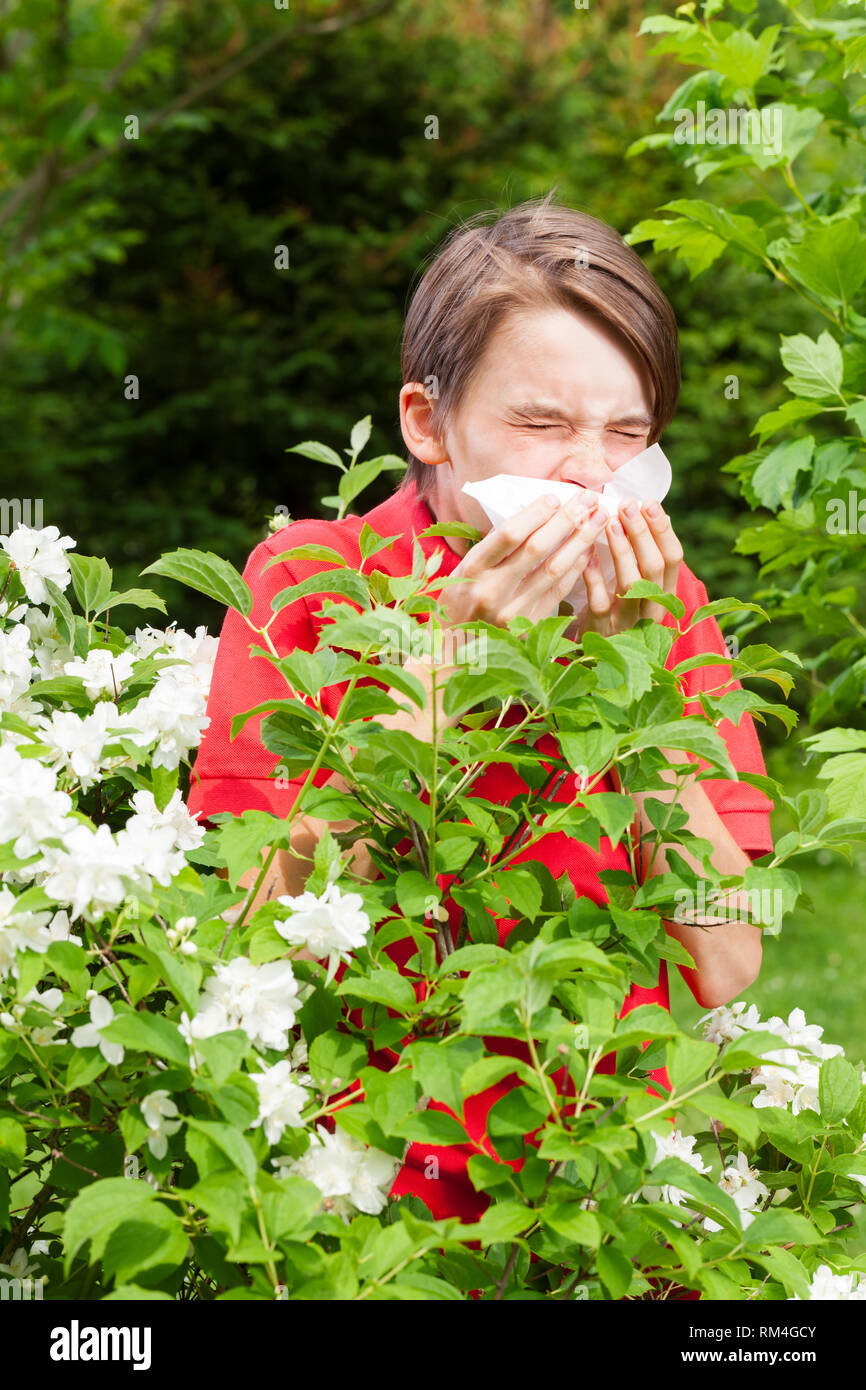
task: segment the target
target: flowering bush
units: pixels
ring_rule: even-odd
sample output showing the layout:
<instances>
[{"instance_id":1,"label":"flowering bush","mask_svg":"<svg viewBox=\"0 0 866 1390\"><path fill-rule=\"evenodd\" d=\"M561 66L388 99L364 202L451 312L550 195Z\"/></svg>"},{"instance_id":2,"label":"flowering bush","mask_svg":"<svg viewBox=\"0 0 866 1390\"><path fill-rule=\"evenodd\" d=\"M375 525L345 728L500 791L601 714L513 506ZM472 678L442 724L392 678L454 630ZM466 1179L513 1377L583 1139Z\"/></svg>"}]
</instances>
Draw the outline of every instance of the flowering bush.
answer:
<instances>
[{"instance_id":1,"label":"flowering bush","mask_svg":"<svg viewBox=\"0 0 866 1390\"><path fill-rule=\"evenodd\" d=\"M661 593L675 626L641 623L629 633L578 644L565 637L567 618L485 628L486 661L453 674L444 699L462 721L426 743L385 730L375 718L397 706L376 675L417 705L425 697L417 680L382 659L397 628L436 632L435 567L420 557L411 580L394 581L365 565L346 599L325 600L330 620L314 653L264 652L286 679L286 698L263 719L262 739L303 788L285 821L258 811L223 817L206 833L186 811L180 774L201 737L216 640L207 633L115 625L119 608L165 608L150 590L113 591L111 569L55 530L20 528L6 540L0 604L0 978L0 1262L12 1277L39 1270L47 1299L289 1299L640 1298L668 1280L714 1299L859 1298L866 1150L866 1076L799 1014L764 1022L742 1002L706 1015L703 1039L689 1037L655 1004L618 1016L632 982L654 983L661 960L692 963L662 923L699 877L673 852L671 872L641 882L636 863L664 842L689 848L716 890L772 889L790 911L800 892L789 859L820 844L844 851L863 823L827 820L823 792L787 799L775 782L753 779L787 805L797 830L741 880L722 879L672 804L648 801L657 830L637 844L632 793L663 788L664 745L703 759L709 776L736 776L715 725L731 711L730 697L709 692L687 717L677 677L664 663L684 614L680 600ZM409 1144L465 1144L464 1102L508 1075L518 1082L489 1112L490 1148L469 1159L471 1182L490 1202L479 1221L435 1220L419 1197L388 1198ZM553 828L597 849L601 837L628 846L632 873L604 873L609 902L599 907L538 863L514 861ZM270 862L301 812L358 829L321 837L304 892L251 908ZM183 550L152 565L250 616L251 598L242 577L218 556ZM790 687L792 658L760 645L741 652L733 672ZM530 793L506 806L471 792L483 768L517 765ZM349 850L359 835L371 844L379 877L355 876ZM529 1063L488 1050L488 1035L527 1043ZM788 709L741 691L737 708L786 717ZM672 1094L650 1094L647 1075L665 1064ZM415 950L401 974L386 949L409 939ZM323 712L322 690L345 684L337 717ZM315 785L319 769L341 773L350 793ZM594 784L615 769L621 792L594 793ZM561 752L541 760L536 745L555 732ZM669 1129L680 1111L692 1118L694 1133ZM553 777L578 789L555 801ZM500 945L494 916L515 924ZM319 592L334 589L333 569L323 570Z\"/></svg>"}]
</instances>

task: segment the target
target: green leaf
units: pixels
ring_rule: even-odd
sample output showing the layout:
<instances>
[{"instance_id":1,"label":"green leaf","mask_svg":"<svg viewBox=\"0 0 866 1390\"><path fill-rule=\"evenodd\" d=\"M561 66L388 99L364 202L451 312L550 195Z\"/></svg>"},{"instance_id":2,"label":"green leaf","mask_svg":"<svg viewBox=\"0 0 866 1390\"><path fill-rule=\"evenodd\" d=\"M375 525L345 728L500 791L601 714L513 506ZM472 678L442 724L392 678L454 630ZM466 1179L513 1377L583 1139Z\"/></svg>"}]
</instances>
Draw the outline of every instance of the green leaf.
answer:
<instances>
[{"instance_id":1,"label":"green leaf","mask_svg":"<svg viewBox=\"0 0 866 1390\"><path fill-rule=\"evenodd\" d=\"M419 870L407 870L400 873L395 883L396 897L401 911L407 918L424 917L431 899L438 900L440 895L438 888L434 888Z\"/></svg>"},{"instance_id":2,"label":"green leaf","mask_svg":"<svg viewBox=\"0 0 866 1390\"><path fill-rule=\"evenodd\" d=\"M120 1043L131 1049L154 1054L184 1066L189 1066L189 1054L187 1046L176 1026L161 1014L131 1010L118 1014L102 1031L102 1036L108 1041Z\"/></svg>"},{"instance_id":3,"label":"green leaf","mask_svg":"<svg viewBox=\"0 0 866 1390\"><path fill-rule=\"evenodd\" d=\"M839 304L849 301L866 281L866 258L863 254L863 243L861 230L850 216L832 221L817 218L807 219L802 239L795 244L785 243L775 254L786 270L809 290L823 300Z\"/></svg>"},{"instance_id":4,"label":"green leaf","mask_svg":"<svg viewBox=\"0 0 866 1390\"><path fill-rule=\"evenodd\" d=\"M231 1165L236 1168L252 1183L255 1179L258 1165L252 1149L246 1138L231 1125L217 1121L206 1121L190 1116L186 1118L188 1128L202 1134L214 1146L223 1153Z\"/></svg>"},{"instance_id":5,"label":"green leaf","mask_svg":"<svg viewBox=\"0 0 866 1390\"><path fill-rule=\"evenodd\" d=\"M116 1226L107 1240L102 1258L103 1271L107 1277L114 1276L121 1285L149 1269L174 1269L183 1262L191 1243L179 1216L161 1204L156 1203Z\"/></svg>"},{"instance_id":6,"label":"green leaf","mask_svg":"<svg viewBox=\"0 0 866 1390\"><path fill-rule=\"evenodd\" d=\"M851 753L830 758L816 774L819 778L828 782L827 791L829 809L832 815L858 818L866 816L866 753Z\"/></svg>"},{"instance_id":7,"label":"green leaf","mask_svg":"<svg viewBox=\"0 0 866 1390\"><path fill-rule=\"evenodd\" d=\"M598 1219L593 1212L583 1210L575 1203L561 1203L544 1208L538 1215L538 1219L544 1224L576 1244L596 1248L601 1240L601 1231Z\"/></svg>"},{"instance_id":8,"label":"green leaf","mask_svg":"<svg viewBox=\"0 0 866 1390\"><path fill-rule=\"evenodd\" d=\"M340 479L338 490L339 495L344 504L348 505L368 486L373 482L382 470L382 465L380 459L369 459L353 465Z\"/></svg>"},{"instance_id":9,"label":"green leaf","mask_svg":"<svg viewBox=\"0 0 866 1390\"><path fill-rule=\"evenodd\" d=\"M749 217L730 213L725 209L701 200L678 199L662 206L661 211L674 212L688 220L696 223L724 241L745 250L763 263L766 259L766 242L759 226Z\"/></svg>"},{"instance_id":10,"label":"green leaf","mask_svg":"<svg viewBox=\"0 0 866 1390\"><path fill-rule=\"evenodd\" d=\"M533 875L523 868L497 870L494 876L496 886L520 915L531 921L536 919L541 909L542 899L542 888Z\"/></svg>"},{"instance_id":11,"label":"green leaf","mask_svg":"<svg viewBox=\"0 0 866 1390\"><path fill-rule=\"evenodd\" d=\"M330 447L315 441L305 441L297 445L287 448L285 452L297 453L316 462L323 463L336 467L343 472L346 467L338 454Z\"/></svg>"},{"instance_id":12,"label":"green leaf","mask_svg":"<svg viewBox=\"0 0 866 1390\"><path fill-rule=\"evenodd\" d=\"M599 822L613 847L617 846L636 815L636 808L631 796L618 793L607 793L595 792L585 798L584 805Z\"/></svg>"},{"instance_id":13,"label":"green leaf","mask_svg":"<svg viewBox=\"0 0 866 1390\"><path fill-rule=\"evenodd\" d=\"M124 591L111 591L100 605L94 608L94 616L122 606L132 606L143 609L149 609L154 608L165 614L167 610L164 600L152 590L144 588L132 588Z\"/></svg>"},{"instance_id":14,"label":"green leaf","mask_svg":"<svg viewBox=\"0 0 866 1390\"><path fill-rule=\"evenodd\" d=\"M382 969L369 977L352 976L342 981L338 988L339 994L371 1001L403 1014L414 1012L418 1007L413 988L409 980L393 971Z\"/></svg>"},{"instance_id":15,"label":"green leaf","mask_svg":"<svg viewBox=\"0 0 866 1390\"><path fill-rule=\"evenodd\" d=\"M230 884L234 887L248 869L261 867L260 851L266 846L285 842L285 824L279 818L267 812L256 810L249 810L219 823L216 840L217 853L227 867Z\"/></svg>"},{"instance_id":16,"label":"green leaf","mask_svg":"<svg viewBox=\"0 0 866 1390\"><path fill-rule=\"evenodd\" d=\"M780 1246L768 1250L761 1254L751 1256L752 1260L766 1270L781 1283L790 1297L796 1296L804 1300L809 1300L810 1279L800 1261L788 1250Z\"/></svg>"},{"instance_id":17,"label":"green leaf","mask_svg":"<svg viewBox=\"0 0 866 1390\"><path fill-rule=\"evenodd\" d=\"M656 582L644 579L635 582L629 587L624 596L627 600L642 599L651 599L679 620L685 615L685 605L679 597L664 590Z\"/></svg>"},{"instance_id":18,"label":"green leaf","mask_svg":"<svg viewBox=\"0 0 866 1390\"><path fill-rule=\"evenodd\" d=\"M786 430L797 423L821 413L824 408L819 403L797 398L792 398L783 402L781 406L760 416L750 433L759 435L759 443L763 444L767 437L782 430Z\"/></svg>"},{"instance_id":19,"label":"green leaf","mask_svg":"<svg viewBox=\"0 0 866 1390\"><path fill-rule=\"evenodd\" d=\"M780 445L773 449L759 465L751 479L751 486L758 500L771 509L777 509L783 496L792 491L799 473L809 468L815 444L814 436L809 435Z\"/></svg>"},{"instance_id":20,"label":"green leaf","mask_svg":"<svg viewBox=\"0 0 866 1390\"><path fill-rule=\"evenodd\" d=\"M247 618L252 613L253 603L251 591L241 575L232 564L214 553L182 548L163 555L140 573L144 574L153 573L174 579L228 607L235 609Z\"/></svg>"},{"instance_id":21,"label":"green leaf","mask_svg":"<svg viewBox=\"0 0 866 1390\"><path fill-rule=\"evenodd\" d=\"M463 1126L452 1116L443 1111L428 1108L422 1111L411 1114L394 1126L391 1133L414 1142L443 1146L448 1146L467 1143L467 1134Z\"/></svg>"},{"instance_id":22,"label":"green leaf","mask_svg":"<svg viewBox=\"0 0 866 1390\"><path fill-rule=\"evenodd\" d=\"M201 1053L210 1076L216 1084L221 1084L233 1072L237 1070L250 1045L246 1033L238 1029L217 1034L196 1041L197 1050Z\"/></svg>"},{"instance_id":23,"label":"green leaf","mask_svg":"<svg viewBox=\"0 0 866 1390\"><path fill-rule=\"evenodd\" d=\"M309 543L282 551L272 556L262 568L262 573L273 565L292 562L300 560L307 561L320 561L333 564L338 567L344 568L348 565L345 558L341 553L329 546L318 544Z\"/></svg>"},{"instance_id":24,"label":"green leaf","mask_svg":"<svg viewBox=\"0 0 866 1390\"><path fill-rule=\"evenodd\" d=\"M462 1112L465 1093L462 1085L468 1076L486 1061L500 1063L505 1060L510 1071L514 1070L514 1059L482 1059L483 1044L478 1038L459 1038L449 1042L415 1042L408 1050L422 1093L446 1105L459 1116Z\"/></svg>"},{"instance_id":25,"label":"green leaf","mask_svg":"<svg viewBox=\"0 0 866 1390\"><path fill-rule=\"evenodd\" d=\"M766 1246L774 1246L791 1243L807 1245L821 1244L822 1237L816 1228L805 1216L793 1211L771 1208L766 1211L758 1214L743 1233L743 1244L749 1249L761 1249Z\"/></svg>"},{"instance_id":26,"label":"green leaf","mask_svg":"<svg viewBox=\"0 0 866 1390\"><path fill-rule=\"evenodd\" d=\"M860 1090L859 1075L853 1066L840 1054L822 1060L819 1076L819 1104L822 1117L830 1124L836 1124L849 1114L859 1098Z\"/></svg>"},{"instance_id":27,"label":"green leaf","mask_svg":"<svg viewBox=\"0 0 866 1390\"><path fill-rule=\"evenodd\" d=\"M608 1244L599 1247L596 1258L596 1265L599 1277L613 1300L622 1299L631 1285L633 1270L631 1263L622 1250L616 1246Z\"/></svg>"},{"instance_id":28,"label":"green leaf","mask_svg":"<svg viewBox=\"0 0 866 1390\"><path fill-rule=\"evenodd\" d=\"M323 1093L328 1094L355 1079L367 1062L367 1049L362 1041L345 1033L330 1030L316 1035L309 1049L309 1068L317 1085Z\"/></svg>"},{"instance_id":29,"label":"green leaf","mask_svg":"<svg viewBox=\"0 0 866 1390\"><path fill-rule=\"evenodd\" d=\"M367 580L357 572L349 569L334 569L315 574L305 580L282 589L271 599L271 606L274 612L280 612L299 599L315 594L341 595L364 607L369 607L370 602Z\"/></svg>"},{"instance_id":30,"label":"green leaf","mask_svg":"<svg viewBox=\"0 0 866 1390\"><path fill-rule=\"evenodd\" d=\"M636 750L647 748L667 748L690 751L714 766L718 767L732 780L737 781L737 774L728 754L726 746L720 735L708 724L683 722L656 724L627 736L627 746Z\"/></svg>"},{"instance_id":31,"label":"green leaf","mask_svg":"<svg viewBox=\"0 0 866 1390\"><path fill-rule=\"evenodd\" d=\"M677 1092L685 1090L689 1082L705 1075L717 1058L717 1049L715 1045L707 1041L679 1035L668 1042L666 1065L671 1082Z\"/></svg>"},{"instance_id":32,"label":"green leaf","mask_svg":"<svg viewBox=\"0 0 866 1390\"><path fill-rule=\"evenodd\" d=\"M808 398L821 399L840 396L843 371L842 353L839 344L826 329L815 341L804 334L782 336L780 353L783 364L790 374L784 383L793 394Z\"/></svg>"},{"instance_id":33,"label":"green leaf","mask_svg":"<svg viewBox=\"0 0 866 1390\"><path fill-rule=\"evenodd\" d=\"M101 1258L108 1240L114 1230L124 1222L139 1216L145 1216L156 1201L155 1191L145 1182L127 1178L109 1178L95 1181L84 1188L70 1203L63 1222L64 1261L64 1273L68 1274L75 1256L85 1241L90 1241L90 1263L95 1263Z\"/></svg>"},{"instance_id":34,"label":"green leaf","mask_svg":"<svg viewBox=\"0 0 866 1390\"><path fill-rule=\"evenodd\" d=\"M23 1165L26 1155L26 1132L21 1124L13 1118L1 1118L0 1123L0 1165L7 1169L16 1170Z\"/></svg>"},{"instance_id":35,"label":"green leaf","mask_svg":"<svg viewBox=\"0 0 866 1390\"><path fill-rule=\"evenodd\" d=\"M689 1097L687 1104L716 1120L739 1136L750 1147L756 1147L761 1128L760 1113L754 1109L750 1101L739 1103L720 1094L711 1094L706 1091Z\"/></svg>"},{"instance_id":36,"label":"green leaf","mask_svg":"<svg viewBox=\"0 0 866 1390\"><path fill-rule=\"evenodd\" d=\"M71 571L74 592L83 611L88 614L104 602L111 589L112 571L104 558L84 556L73 552L68 555Z\"/></svg>"}]
</instances>

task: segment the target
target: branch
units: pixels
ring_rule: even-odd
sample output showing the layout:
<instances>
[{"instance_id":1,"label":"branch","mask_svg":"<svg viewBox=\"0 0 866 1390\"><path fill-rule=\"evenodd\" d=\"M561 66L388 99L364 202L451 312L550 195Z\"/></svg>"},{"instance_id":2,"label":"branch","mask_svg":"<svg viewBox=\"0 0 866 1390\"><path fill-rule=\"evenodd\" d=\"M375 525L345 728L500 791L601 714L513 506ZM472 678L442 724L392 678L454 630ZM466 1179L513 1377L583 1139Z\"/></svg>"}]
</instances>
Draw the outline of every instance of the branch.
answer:
<instances>
[{"instance_id":1,"label":"branch","mask_svg":"<svg viewBox=\"0 0 866 1390\"><path fill-rule=\"evenodd\" d=\"M376 17L394 6L397 0L377 0L374 4L342 16L337 15L271 36L227 64L140 122L140 131L152 130L177 111L182 110L262 58L276 51L292 38L339 32ZM56 147L31 173L0 211L0 228L4 225L42 184L46 174L46 166L57 160L61 147ZM84 159L57 170L53 186L58 187L90 171L130 145L125 137L121 137L115 144L96 150ZM149 39L165 0L157 0L157 5L136 40L103 86L103 90L112 90ZM92 102L79 116L69 131L93 118Z\"/></svg>"}]
</instances>

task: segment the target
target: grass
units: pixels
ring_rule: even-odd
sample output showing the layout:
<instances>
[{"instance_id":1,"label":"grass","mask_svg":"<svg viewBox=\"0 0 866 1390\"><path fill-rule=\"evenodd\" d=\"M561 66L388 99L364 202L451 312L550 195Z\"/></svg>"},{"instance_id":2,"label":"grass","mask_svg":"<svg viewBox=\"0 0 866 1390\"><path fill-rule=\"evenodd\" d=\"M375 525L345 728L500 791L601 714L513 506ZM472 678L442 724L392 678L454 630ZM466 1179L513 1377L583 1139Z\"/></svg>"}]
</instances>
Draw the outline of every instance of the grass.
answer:
<instances>
[{"instance_id":1,"label":"grass","mask_svg":"<svg viewBox=\"0 0 866 1390\"><path fill-rule=\"evenodd\" d=\"M803 889L814 903L814 913L801 906L785 919L779 936L764 938L762 970L756 982L739 997L757 1006L763 1020L775 1015L785 1018L794 1007L802 1007L808 1022L824 1026L823 1041L841 1045L852 1064L866 1064L866 1036L863 1019L863 983L866 978L866 889L866 847L854 844L851 864L838 854L825 851L795 859L788 865L798 873ZM812 770L793 763L789 751L783 748L768 755L768 772L784 786L788 795L816 785ZM671 1012L681 1027L690 1032L707 1010L697 1004L676 966L669 968ZM789 826L784 807L773 812L773 834L778 839Z\"/></svg>"}]
</instances>

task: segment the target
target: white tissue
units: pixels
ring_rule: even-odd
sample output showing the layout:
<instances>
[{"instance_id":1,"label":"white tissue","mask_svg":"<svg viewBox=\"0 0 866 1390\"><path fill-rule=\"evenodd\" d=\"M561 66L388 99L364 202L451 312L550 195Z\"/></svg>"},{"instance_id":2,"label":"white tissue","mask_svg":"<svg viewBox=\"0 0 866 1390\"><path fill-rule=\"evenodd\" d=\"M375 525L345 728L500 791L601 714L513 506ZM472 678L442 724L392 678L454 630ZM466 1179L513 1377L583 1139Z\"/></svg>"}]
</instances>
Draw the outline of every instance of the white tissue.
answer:
<instances>
[{"instance_id":1,"label":"white tissue","mask_svg":"<svg viewBox=\"0 0 866 1390\"><path fill-rule=\"evenodd\" d=\"M539 497L552 493L564 503L583 489L576 484L507 474L499 474L474 483L465 484L462 491L479 502L495 529ZM657 442L616 469L615 477L600 490L600 505L609 517L614 517L623 501L632 498L640 502L655 500L661 502L668 493L672 479L671 465ZM612 589L615 578L615 569L608 545L603 538L594 542L607 588ZM570 604L576 616L580 616L587 603L582 575L578 584L565 601Z\"/></svg>"}]
</instances>

